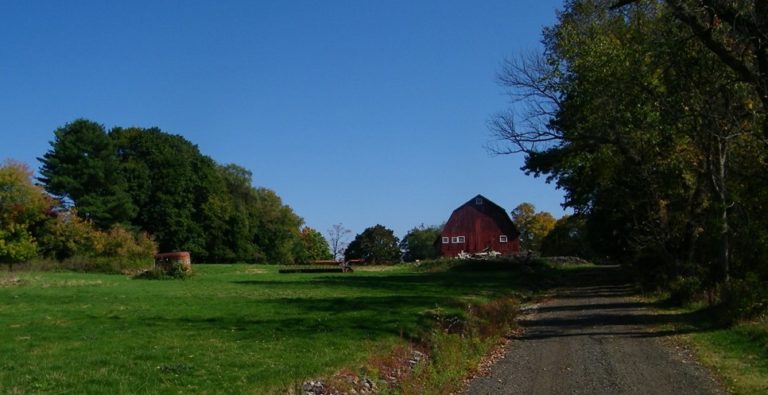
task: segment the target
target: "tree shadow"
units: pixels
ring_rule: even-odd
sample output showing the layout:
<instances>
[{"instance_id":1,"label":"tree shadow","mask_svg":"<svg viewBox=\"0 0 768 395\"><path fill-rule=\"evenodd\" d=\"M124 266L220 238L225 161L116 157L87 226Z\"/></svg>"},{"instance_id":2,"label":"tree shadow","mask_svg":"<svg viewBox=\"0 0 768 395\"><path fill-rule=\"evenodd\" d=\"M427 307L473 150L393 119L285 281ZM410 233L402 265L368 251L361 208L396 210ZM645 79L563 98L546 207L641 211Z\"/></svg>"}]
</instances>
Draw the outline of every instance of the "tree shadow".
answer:
<instances>
[{"instance_id":1,"label":"tree shadow","mask_svg":"<svg viewBox=\"0 0 768 395\"><path fill-rule=\"evenodd\" d=\"M348 338L373 340L385 337L397 336L412 340L418 340L434 320L434 316L419 313L444 302L443 298L426 296L418 297L403 295L404 296L360 297L292 298L278 298L258 301L259 307L269 311L280 312L273 314L256 314L266 318L248 318L247 307L237 314L196 316L169 317L165 316L147 316L139 318L143 325L161 331L166 327L185 326L196 330L221 331L230 334L239 332L242 339L277 335L281 337L298 336L305 338L330 335Z\"/></svg>"},{"instance_id":2,"label":"tree shadow","mask_svg":"<svg viewBox=\"0 0 768 395\"><path fill-rule=\"evenodd\" d=\"M503 293L512 290L528 290L533 289L534 282L529 282L530 286L525 286L525 277L517 275L512 272L493 273L487 272L474 273L442 272L440 273L394 274L386 276L358 276L346 274L334 276L328 275L286 281L253 279L233 281L234 284L258 286L276 286L297 285L306 286L351 288L398 293L412 294L416 292L420 293L426 290L447 295L477 292L479 290L496 291ZM292 276L295 274L288 274L285 276Z\"/></svg>"},{"instance_id":3,"label":"tree shadow","mask_svg":"<svg viewBox=\"0 0 768 395\"><path fill-rule=\"evenodd\" d=\"M243 286L284 287L288 285L362 289L370 293L384 292L387 296L306 298L300 297L274 299L262 302L286 307L295 314L312 316L319 313L333 316L333 329L321 323L308 323L300 318L288 317L258 324L270 327L288 327L300 333L309 333L319 330L333 330L342 332L369 331L374 334L396 334L408 337L418 337L419 331L432 326L435 317L422 314L425 310L456 305L456 297L477 294L479 290L497 295L538 291L554 291L563 304L546 304L535 309L539 313L532 318L523 318L519 323L525 330L520 339L539 339L555 337L593 336L658 337L710 329L697 324L705 313L699 312L668 314L655 314L653 310L661 306L656 303L626 299L639 294L636 288L627 282L626 274L616 265L597 268L566 270L537 270L528 272L515 268L503 271L475 271L461 270L431 273L397 273L384 276L322 275L282 280L241 280L232 282ZM653 330L660 327L664 330Z\"/></svg>"},{"instance_id":4,"label":"tree shadow","mask_svg":"<svg viewBox=\"0 0 768 395\"><path fill-rule=\"evenodd\" d=\"M651 306L658 306L658 303L632 302L616 302L612 303L584 304L572 305L550 306L544 306L536 308L536 311L541 312L570 311L601 310L628 309L639 309Z\"/></svg>"},{"instance_id":5,"label":"tree shadow","mask_svg":"<svg viewBox=\"0 0 768 395\"><path fill-rule=\"evenodd\" d=\"M628 299L626 298L641 295L633 285L621 283L609 284L610 280L619 281L625 278L606 272L607 276L597 279L593 283L584 278L579 279L581 286L560 290L554 297L554 302L534 308L535 313L532 317L521 319L518 324L525 329L518 339L541 339L557 337L575 337L579 336L598 337L602 336L643 338L672 336L672 335L707 331L715 329L707 318L710 312L705 310L669 313L658 311L665 304L657 302Z\"/></svg>"}]
</instances>

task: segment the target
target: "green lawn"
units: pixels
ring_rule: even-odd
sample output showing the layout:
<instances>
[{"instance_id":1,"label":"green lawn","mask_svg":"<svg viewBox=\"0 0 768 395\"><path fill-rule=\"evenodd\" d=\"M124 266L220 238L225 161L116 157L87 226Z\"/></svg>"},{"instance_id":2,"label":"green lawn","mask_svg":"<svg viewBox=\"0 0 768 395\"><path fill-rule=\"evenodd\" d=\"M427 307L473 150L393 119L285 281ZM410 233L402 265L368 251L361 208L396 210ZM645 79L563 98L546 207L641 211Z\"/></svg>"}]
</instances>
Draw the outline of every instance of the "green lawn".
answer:
<instances>
[{"instance_id":1,"label":"green lawn","mask_svg":"<svg viewBox=\"0 0 768 395\"><path fill-rule=\"evenodd\" d=\"M522 290L529 281L515 271L453 272L423 273L404 266L342 274L278 274L275 266L239 265L196 265L191 279L162 281L135 280L125 276L72 273L16 273L17 282L6 272L0 275L0 393L262 393L286 388L306 378L332 373L342 366L356 366L374 351L382 352L430 328L434 311L450 312L467 303L484 301Z\"/></svg>"},{"instance_id":2,"label":"green lawn","mask_svg":"<svg viewBox=\"0 0 768 395\"><path fill-rule=\"evenodd\" d=\"M685 337L694 347L700 360L718 374L730 392L737 394L768 394L768 321L760 321L737 324L730 328L709 330L691 333Z\"/></svg>"},{"instance_id":3,"label":"green lawn","mask_svg":"<svg viewBox=\"0 0 768 395\"><path fill-rule=\"evenodd\" d=\"M675 322L660 326L658 329L678 333L677 338L690 346L701 363L717 376L729 393L741 395L768 394L768 317L757 318L750 321L742 321L726 327L719 323L718 311L707 306L705 300L683 306L669 305L666 295L657 295L648 299L658 302L662 314L676 315L681 318Z\"/></svg>"}]
</instances>

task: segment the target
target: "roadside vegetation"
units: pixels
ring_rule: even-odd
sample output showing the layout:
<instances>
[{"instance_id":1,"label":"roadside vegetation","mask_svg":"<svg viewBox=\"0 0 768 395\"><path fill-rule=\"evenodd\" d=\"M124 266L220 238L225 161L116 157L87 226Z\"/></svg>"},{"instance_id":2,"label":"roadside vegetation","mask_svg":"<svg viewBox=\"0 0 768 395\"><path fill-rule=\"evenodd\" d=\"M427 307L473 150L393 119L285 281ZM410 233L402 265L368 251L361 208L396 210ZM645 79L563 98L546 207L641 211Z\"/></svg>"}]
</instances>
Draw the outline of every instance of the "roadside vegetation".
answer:
<instances>
[{"instance_id":1,"label":"roadside vegetation","mask_svg":"<svg viewBox=\"0 0 768 395\"><path fill-rule=\"evenodd\" d=\"M763 320L735 324L731 327L691 333L684 337L692 344L700 361L714 371L720 377L727 388L735 394L755 394L768 392L768 321Z\"/></svg>"},{"instance_id":2,"label":"roadside vegetation","mask_svg":"<svg viewBox=\"0 0 768 395\"><path fill-rule=\"evenodd\" d=\"M723 311L724 307L711 304L703 294L695 299L681 303L676 295L667 293L651 295L651 300L655 300L660 309L660 314L676 314L687 318L673 324L668 324L658 330L669 330L693 351L699 361L713 372L731 393L747 395L761 393L768 393L768 316L763 315L749 319L722 320L732 316Z\"/></svg>"},{"instance_id":3,"label":"roadside vegetation","mask_svg":"<svg viewBox=\"0 0 768 395\"><path fill-rule=\"evenodd\" d=\"M644 1L566 0L555 24L542 30L543 51L507 59L497 78L517 106L492 117L490 124L497 140L491 148L494 153L525 155L524 172L547 178L565 192L565 205L574 209L574 216L557 221L540 243L542 253L582 256L597 262L619 262L631 268L633 279L647 292L668 292L681 303L694 295L705 295L717 322L729 324L757 319L768 309L768 218L764 214L768 198L765 187L768 162L768 66L767 25L761 21L766 7L753 2L737 1L698 2L685 0Z\"/></svg>"},{"instance_id":4,"label":"roadside vegetation","mask_svg":"<svg viewBox=\"0 0 768 395\"><path fill-rule=\"evenodd\" d=\"M768 218L764 214L768 197L766 190L768 119L768 27L763 21L768 10L758 2L738 1L699 2L684 0L643 1L567 0L556 24L542 30L543 51L507 59L498 80L518 106L494 115L490 125L498 141L490 148L497 154L525 154L525 172L551 180L566 193L566 203L576 214L558 221L540 244L544 254L578 255L599 262L620 262L630 268L631 278L644 292L667 295L667 305L690 312L690 319L679 325L703 361L715 370L735 393L767 393L766 316L768 309Z\"/></svg>"}]
</instances>

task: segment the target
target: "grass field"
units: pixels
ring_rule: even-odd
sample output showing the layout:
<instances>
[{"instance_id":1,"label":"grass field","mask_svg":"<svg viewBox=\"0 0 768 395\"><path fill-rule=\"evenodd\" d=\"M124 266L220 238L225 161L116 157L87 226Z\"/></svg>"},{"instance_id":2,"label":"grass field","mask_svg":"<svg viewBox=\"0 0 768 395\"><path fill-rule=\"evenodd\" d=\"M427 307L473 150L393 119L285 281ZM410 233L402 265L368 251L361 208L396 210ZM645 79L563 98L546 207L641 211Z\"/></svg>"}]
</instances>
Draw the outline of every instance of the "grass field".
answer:
<instances>
[{"instance_id":1,"label":"grass field","mask_svg":"<svg viewBox=\"0 0 768 395\"><path fill-rule=\"evenodd\" d=\"M373 353L383 352L418 336L433 327L435 313L449 314L460 311L467 303L479 303L515 293L526 293L531 280L517 271L463 271L421 272L406 266L364 269L350 274L278 274L275 266L237 265L195 265L195 276L186 280L153 281L132 279L126 276L73 273L0 273L0 393L263 393L287 388L307 378L329 374L344 366L357 366Z\"/></svg>"}]
</instances>

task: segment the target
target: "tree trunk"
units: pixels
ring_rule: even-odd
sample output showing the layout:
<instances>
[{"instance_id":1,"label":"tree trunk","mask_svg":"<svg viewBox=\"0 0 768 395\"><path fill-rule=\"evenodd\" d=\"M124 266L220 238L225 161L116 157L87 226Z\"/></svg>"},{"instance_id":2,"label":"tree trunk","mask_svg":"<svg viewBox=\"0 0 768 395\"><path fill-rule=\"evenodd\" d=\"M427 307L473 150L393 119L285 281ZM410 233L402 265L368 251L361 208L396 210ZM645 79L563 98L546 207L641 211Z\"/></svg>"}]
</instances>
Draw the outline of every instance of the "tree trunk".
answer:
<instances>
[{"instance_id":1,"label":"tree trunk","mask_svg":"<svg viewBox=\"0 0 768 395\"><path fill-rule=\"evenodd\" d=\"M717 135L717 147L718 151L717 164L718 166L716 176L715 184L721 207L721 260L723 280L726 289L730 289L730 263L729 220L728 213L729 205L728 201L726 180L727 174L726 170L727 158L727 139Z\"/></svg>"}]
</instances>

